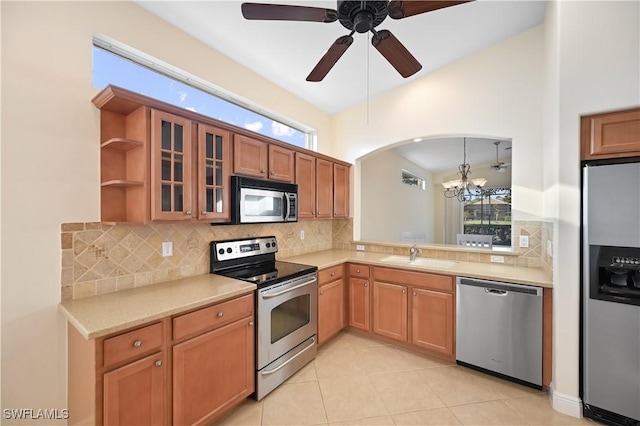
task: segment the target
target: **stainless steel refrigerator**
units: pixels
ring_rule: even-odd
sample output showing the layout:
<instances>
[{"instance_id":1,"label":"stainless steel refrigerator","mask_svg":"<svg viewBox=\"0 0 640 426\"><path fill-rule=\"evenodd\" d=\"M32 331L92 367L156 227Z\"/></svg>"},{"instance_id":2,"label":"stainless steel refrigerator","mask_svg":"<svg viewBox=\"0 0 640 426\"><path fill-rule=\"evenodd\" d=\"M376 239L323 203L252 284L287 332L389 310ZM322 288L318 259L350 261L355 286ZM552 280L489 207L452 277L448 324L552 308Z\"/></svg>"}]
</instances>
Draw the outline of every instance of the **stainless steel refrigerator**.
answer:
<instances>
[{"instance_id":1,"label":"stainless steel refrigerator","mask_svg":"<svg viewBox=\"0 0 640 426\"><path fill-rule=\"evenodd\" d=\"M619 164L587 163L583 165L583 219L582 273L581 378L581 393L584 415L604 423L614 425L640 425L640 162Z\"/></svg>"}]
</instances>

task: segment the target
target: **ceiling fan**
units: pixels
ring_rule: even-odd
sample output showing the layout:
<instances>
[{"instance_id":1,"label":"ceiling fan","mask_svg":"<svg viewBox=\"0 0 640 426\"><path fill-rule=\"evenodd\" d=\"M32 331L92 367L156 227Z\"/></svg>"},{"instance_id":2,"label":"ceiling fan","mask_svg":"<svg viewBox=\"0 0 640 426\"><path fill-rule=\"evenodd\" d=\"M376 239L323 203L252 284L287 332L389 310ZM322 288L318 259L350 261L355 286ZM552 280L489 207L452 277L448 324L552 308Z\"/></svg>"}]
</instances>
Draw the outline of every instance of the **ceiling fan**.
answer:
<instances>
[{"instance_id":1,"label":"ceiling fan","mask_svg":"<svg viewBox=\"0 0 640 426\"><path fill-rule=\"evenodd\" d=\"M498 156L498 151L501 141L496 141L492 143L496 146L496 162L490 164L491 169L501 173L505 171L505 169L511 166L511 163L507 163L499 161Z\"/></svg>"},{"instance_id":2,"label":"ceiling fan","mask_svg":"<svg viewBox=\"0 0 640 426\"><path fill-rule=\"evenodd\" d=\"M374 29L388 16L394 19L400 19L472 1L474 0L455 1L401 0L364 1L358 0L337 0L337 10L314 7L256 3L243 3L241 7L244 18L250 20L270 20L303 21L330 23L338 20L350 33L337 39L326 52L305 80L319 83L324 78L354 41L352 36L355 32L365 33L370 31L373 35L372 44L405 79L420 70L422 66L415 58L390 31Z\"/></svg>"}]
</instances>

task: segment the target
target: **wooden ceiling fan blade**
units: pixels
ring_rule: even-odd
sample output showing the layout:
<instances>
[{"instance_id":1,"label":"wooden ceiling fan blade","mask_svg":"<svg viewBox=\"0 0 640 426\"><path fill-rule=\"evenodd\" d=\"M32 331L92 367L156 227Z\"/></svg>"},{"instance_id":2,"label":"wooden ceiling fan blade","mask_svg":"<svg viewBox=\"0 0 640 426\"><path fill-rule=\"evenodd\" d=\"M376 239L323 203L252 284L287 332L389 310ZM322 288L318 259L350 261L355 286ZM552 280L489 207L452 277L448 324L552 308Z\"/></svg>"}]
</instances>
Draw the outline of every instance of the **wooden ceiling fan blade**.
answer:
<instances>
[{"instance_id":1,"label":"wooden ceiling fan blade","mask_svg":"<svg viewBox=\"0 0 640 426\"><path fill-rule=\"evenodd\" d=\"M424 13L461 4L469 2L474 0L452 1L442 1L438 0L434 1L420 0L392 0L389 5L389 12L388 16L394 19L399 19Z\"/></svg>"},{"instance_id":2,"label":"wooden ceiling fan blade","mask_svg":"<svg viewBox=\"0 0 640 426\"><path fill-rule=\"evenodd\" d=\"M422 66L417 60L391 32L387 30L382 30L374 33L372 40L372 44L404 78L411 76L420 70Z\"/></svg>"},{"instance_id":3,"label":"wooden ceiling fan blade","mask_svg":"<svg viewBox=\"0 0 640 426\"><path fill-rule=\"evenodd\" d=\"M349 48L353 41L353 37L349 36L343 36L337 39L319 61L306 79L307 81L316 82L322 81L323 79L333 67L344 53Z\"/></svg>"},{"instance_id":4,"label":"wooden ceiling fan blade","mask_svg":"<svg viewBox=\"0 0 640 426\"><path fill-rule=\"evenodd\" d=\"M338 17L337 11L330 9L302 6L256 3L243 3L241 6L242 13L245 19L254 20L275 20L298 21L323 22L327 23L336 21Z\"/></svg>"}]
</instances>

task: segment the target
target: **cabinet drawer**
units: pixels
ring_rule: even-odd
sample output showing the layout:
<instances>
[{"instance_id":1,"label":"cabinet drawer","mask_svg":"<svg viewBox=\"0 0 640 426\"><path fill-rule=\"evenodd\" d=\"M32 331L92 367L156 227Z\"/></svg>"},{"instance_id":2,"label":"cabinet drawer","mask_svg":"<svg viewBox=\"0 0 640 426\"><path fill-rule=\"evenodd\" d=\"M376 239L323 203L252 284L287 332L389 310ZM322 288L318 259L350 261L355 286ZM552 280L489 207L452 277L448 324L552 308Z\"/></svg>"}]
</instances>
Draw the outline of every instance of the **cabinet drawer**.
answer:
<instances>
[{"instance_id":1,"label":"cabinet drawer","mask_svg":"<svg viewBox=\"0 0 640 426\"><path fill-rule=\"evenodd\" d=\"M152 351L159 350L163 342L163 323L157 323L142 328L127 332L117 336L105 339L103 344L104 362L104 366L107 367L125 361L130 361L140 357Z\"/></svg>"},{"instance_id":2,"label":"cabinet drawer","mask_svg":"<svg viewBox=\"0 0 640 426\"><path fill-rule=\"evenodd\" d=\"M453 292L453 277L448 276L417 272L400 270L396 269L378 267L374 267L373 270L374 279L380 281L394 283L399 283L422 287L442 291Z\"/></svg>"},{"instance_id":3,"label":"cabinet drawer","mask_svg":"<svg viewBox=\"0 0 640 426\"><path fill-rule=\"evenodd\" d=\"M354 264L349 264L349 274L351 277L368 278L370 275L370 269L368 265Z\"/></svg>"},{"instance_id":4,"label":"cabinet drawer","mask_svg":"<svg viewBox=\"0 0 640 426\"><path fill-rule=\"evenodd\" d=\"M248 295L200 309L174 318L173 321L173 339L176 340L209 330L217 328L242 318L247 317L252 315L254 307L253 293Z\"/></svg>"},{"instance_id":5,"label":"cabinet drawer","mask_svg":"<svg viewBox=\"0 0 640 426\"><path fill-rule=\"evenodd\" d=\"M342 278L344 273L344 264L320 270L318 273L318 285L320 286L329 282Z\"/></svg>"}]
</instances>

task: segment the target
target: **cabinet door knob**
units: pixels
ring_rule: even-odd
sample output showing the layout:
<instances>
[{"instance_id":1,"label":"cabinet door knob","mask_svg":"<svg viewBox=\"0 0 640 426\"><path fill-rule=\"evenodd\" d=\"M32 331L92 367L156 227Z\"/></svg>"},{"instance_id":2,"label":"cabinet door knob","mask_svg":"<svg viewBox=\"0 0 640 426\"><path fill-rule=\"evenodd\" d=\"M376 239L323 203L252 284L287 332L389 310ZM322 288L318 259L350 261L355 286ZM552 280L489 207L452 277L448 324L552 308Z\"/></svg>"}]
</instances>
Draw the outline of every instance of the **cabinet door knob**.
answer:
<instances>
[{"instance_id":1,"label":"cabinet door knob","mask_svg":"<svg viewBox=\"0 0 640 426\"><path fill-rule=\"evenodd\" d=\"M360 269L356 269L356 272L359 273L360 273Z\"/></svg>"},{"instance_id":2,"label":"cabinet door knob","mask_svg":"<svg viewBox=\"0 0 640 426\"><path fill-rule=\"evenodd\" d=\"M201 215L206 215L207 213L206 209L205 211L204 209L202 212L201 210Z\"/></svg>"},{"instance_id":3,"label":"cabinet door knob","mask_svg":"<svg viewBox=\"0 0 640 426\"><path fill-rule=\"evenodd\" d=\"M163 361L162 360L158 360L155 362L155 366L157 367L161 367L163 365Z\"/></svg>"},{"instance_id":4,"label":"cabinet door knob","mask_svg":"<svg viewBox=\"0 0 640 426\"><path fill-rule=\"evenodd\" d=\"M247 324L252 327L254 326L254 322L252 321Z\"/></svg>"},{"instance_id":5,"label":"cabinet door knob","mask_svg":"<svg viewBox=\"0 0 640 426\"><path fill-rule=\"evenodd\" d=\"M222 311L217 313L217 317L223 317L224 313Z\"/></svg>"},{"instance_id":6,"label":"cabinet door knob","mask_svg":"<svg viewBox=\"0 0 640 426\"><path fill-rule=\"evenodd\" d=\"M136 340L133 344L134 347L138 348L142 346L142 341L140 340Z\"/></svg>"},{"instance_id":7,"label":"cabinet door knob","mask_svg":"<svg viewBox=\"0 0 640 426\"><path fill-rule=\"evenodd\" d=\"M320 295L323 295L324 294L323 291L320 291Z\"/></svg>"},{"instance_id":8,"label":"cabinet door knob","mask_svg":"<svg viewBox=\"0 0 640 426\"><path fill-rule=\"evenodd\" d=\"M364 287L368 287L368 283L366 283L365 282Z\"/></svg>"},{"instance_id":9,"label":"cabinet door knob","mask_svg":"<svg viewBox=\"0 0 640 426\"><path fill-rule=\"evenodd\" d=\"M262 174L266 173L266 170L262 169L261 168L260 173L264 173Z\"/></svg>"},{"instance_id":10,"label":"cabinet door knob","mask_svg":"<svg viewBox=\"0 0 640 426\"><path fill-rule=\"evenodd\" d=\"M417 293L415 292L413 292L413 296L417 296Z\"/></svg>"},{"instance_id":11,"label":"cabinet door knob","mask_svg":"<svg viewBox=\"0 0 640 426\"><path fill-rule=\"evenodd\" d=\"M331 275L332 277L335 276L335 273L332 272Z\"/></svg>"},{"instance_id":12,"label":"cabinet door knob","mask_svg":"<svg viewBox=\"0 0 640 426\"><path fill-rule=\"evenodd\" d=\"M192 215L192 211L190 210L188 210L184 212L186 213L184 214L188 215Z\"/></svg>"},{"instance_id":13,"label":"cabinet door knob","mask_svg":"<svg viewBox=\"0 0 640 426\"><path fill-rule=\"evenodd\" d=\"M402 292L402 294L405 294L406 292L407 291L403 289Z\"/></svg>"},{"instance_id":14,"label":"cabinet door knob","mask_svg":"<svg viewBox=\"0 0 640 426\"><path fill-rule=\"evenodd\" d=\"M275 172L273 171L270 172L271 175L275 175Z\"/></svg>"}]
</instances>

